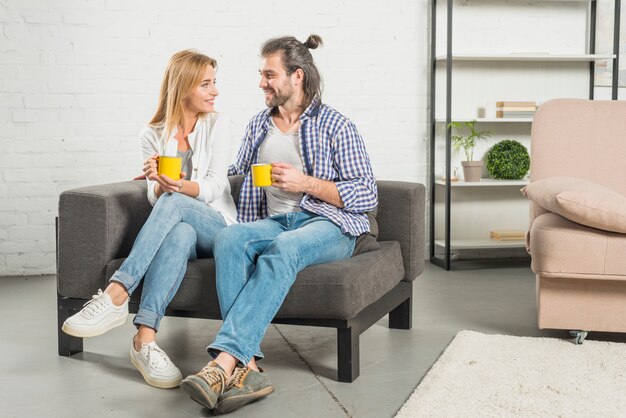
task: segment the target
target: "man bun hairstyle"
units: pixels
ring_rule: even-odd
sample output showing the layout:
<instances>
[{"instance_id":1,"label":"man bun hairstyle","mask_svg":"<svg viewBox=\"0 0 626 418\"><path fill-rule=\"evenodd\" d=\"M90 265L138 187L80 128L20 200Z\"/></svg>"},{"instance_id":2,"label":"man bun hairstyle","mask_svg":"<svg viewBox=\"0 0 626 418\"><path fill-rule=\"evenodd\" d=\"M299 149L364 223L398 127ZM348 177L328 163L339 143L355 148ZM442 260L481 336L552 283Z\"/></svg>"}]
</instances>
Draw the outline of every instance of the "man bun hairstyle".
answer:
<instances>
[{"instance_id":1,"label":"man bun hairstyle","mask_svg":"<svg viewBox=\"0 0 626 418\"><path fill-rule=\"evenodd\" d=\"M277 53L281 53L281 60L288 76L300 68L304 73L304 83L303 88L306 102L310 103L316 95L321 100L323 87L321 76L316 66L309 49L315 49L323 44L322 38L315 34L311 34L303 44L294 37L288 36L268 40L261 48L261 55L264 57Z\"/></svg>"},{"instance_id":2,"label":"man bun hairstyle","mask_svg":"<svg viewBox=\"0 0 626 418\"><path fill-rule=\"evenodd\" d=\"M321 37L315 34L311 34L304 43L304 46L308 48L309 49L316 49L318 46L323 45L323 41L322 41Z\"/></svg>"}]
</instances>

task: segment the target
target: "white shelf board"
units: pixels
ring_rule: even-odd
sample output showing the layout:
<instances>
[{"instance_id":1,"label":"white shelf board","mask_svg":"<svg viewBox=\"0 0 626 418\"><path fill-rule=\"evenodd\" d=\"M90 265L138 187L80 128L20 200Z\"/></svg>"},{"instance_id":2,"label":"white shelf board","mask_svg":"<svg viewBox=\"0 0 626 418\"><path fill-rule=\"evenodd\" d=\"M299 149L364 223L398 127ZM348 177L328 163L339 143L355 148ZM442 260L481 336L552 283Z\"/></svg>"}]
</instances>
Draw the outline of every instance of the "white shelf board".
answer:
<instances>
[{"instance_id":1,"label":"white shelf board","mask_svg":"<svg viewBox=\"0 0 626 418\"><path fill-rule=\"evenodd\" d=\"M453 181L451 184L452 187L478 187L511 186L517 186L521 187L529 184L529 180L508 180L486 179L482 179L478 182ZM445 186L446 182L442 179L437 179L434 183L438 185Z\"/></svg>"},{"instance_id":2,"label":"white shelf board","mask_svg":"<svg viewBox=\"0 0 626 418\"><path fill-rule=\"evenodd\" d=\"M480 123L532 123L533 119L531 118L454 118L451 120L458 122L469 122L475 120ZM445 123L446 121L445 119L437 118L435 123Z\"/></svg>"},{"instance_id":3,"label":"white shelf board","mask_svg":"<svg viewBox=\"0 0 626 418\"><path fill-rule=\"evenodd\" d=\"M539 53L518 53L496 54L469 54L459 53L452 56L452 61L564 61L568 62L581 61L587 61L606 60L615 58L615 54L561 54ZM447 56L445 55L436 56L436 61L447 61Z\"/></svg>"},{"instance_id":4,"label":"white shelf board","mask_svg":"<svg viewBox=\"0 0 626 418\"><path fill-rule=\"evenodd\" d=\"M486 238L475 238L473 239L465 239L451 240L450 245L451 250L485 249L510 248L525 248L525 240L507 241L499 241ZM445 248L445 240L435 240L435 245Z\"/></svg>"}]
</instances>

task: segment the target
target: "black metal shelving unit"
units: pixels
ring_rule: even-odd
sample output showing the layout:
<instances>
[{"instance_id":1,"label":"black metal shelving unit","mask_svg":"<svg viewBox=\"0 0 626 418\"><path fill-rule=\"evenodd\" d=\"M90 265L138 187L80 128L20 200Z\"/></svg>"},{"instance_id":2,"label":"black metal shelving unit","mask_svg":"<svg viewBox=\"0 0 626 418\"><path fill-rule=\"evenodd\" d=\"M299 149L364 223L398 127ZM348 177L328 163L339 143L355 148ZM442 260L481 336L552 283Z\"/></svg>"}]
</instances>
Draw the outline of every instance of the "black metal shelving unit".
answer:
<instances>
[{"instance_id":1,"label":"black metal shelving unit","mask_svg":"<svg viewBox=\"0 0 626 418\"><path fill-rule=\"evenodd\" d=\"M452 79L454 58L452 33L453 21L453 0L447 0L446 39L446 80L445 127L446 131L445 142L445 178L444 193L445 217L444 248L443 257L437 257L435 250L435 210L436 192L435 163L436 127L436 72L439 61L436 56L437 50L436 34L437 8L437 0L432 0L431 5L431 68L430 91L430 153L429 157L430 169L430 262L449 271L451 267L451 150L451 130L449 125L452 120ZM617 100L618 94L620 14L621 0L615 0L613 36L612 81L611 92L612 100ZM589 43L588 48L590 56L595 54L597 13L597 0L587 0L589 4ZM590 59L589 70L589 98L594 100L595 59ZM573 1L586 1L584 0L569 0Z\"/></svg>"}]
</instances>

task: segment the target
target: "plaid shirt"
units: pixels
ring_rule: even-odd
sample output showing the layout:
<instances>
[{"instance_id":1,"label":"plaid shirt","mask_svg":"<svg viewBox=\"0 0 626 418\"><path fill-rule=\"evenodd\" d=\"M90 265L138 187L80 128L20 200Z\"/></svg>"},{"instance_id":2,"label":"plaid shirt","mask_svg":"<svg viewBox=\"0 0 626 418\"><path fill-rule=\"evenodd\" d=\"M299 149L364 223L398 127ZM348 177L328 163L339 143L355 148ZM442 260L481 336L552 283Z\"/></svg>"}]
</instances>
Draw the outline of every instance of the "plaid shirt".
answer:
<instances>
[{"instance_id":1,"label":"plaid shirt","mask_svg":"<svg viewBox=\"0 0 626 418\"><path fill-rule=\"evenodd\" d=\"M335 110L315 98L300 117L301 125L299 129L300 141L300 148L305 174L321 179L334 181L344 205L342 209L305 193L300 203L300 208L328 218L340 227L343 233L348 233L355 236L368 232L370 227L366 212L374 209L378 204L377 188L370 162L363 140L352 122ZM267 205L264 190L260 188L253 187L250 167L258 161L258 152L260 144L265 140L270 125L271 109L268 108L255 116L249 123L235 162L229 169L228 175L245 175L238 206L238 222L250 222L267 217Z\"/></svg>"}]
</instances>

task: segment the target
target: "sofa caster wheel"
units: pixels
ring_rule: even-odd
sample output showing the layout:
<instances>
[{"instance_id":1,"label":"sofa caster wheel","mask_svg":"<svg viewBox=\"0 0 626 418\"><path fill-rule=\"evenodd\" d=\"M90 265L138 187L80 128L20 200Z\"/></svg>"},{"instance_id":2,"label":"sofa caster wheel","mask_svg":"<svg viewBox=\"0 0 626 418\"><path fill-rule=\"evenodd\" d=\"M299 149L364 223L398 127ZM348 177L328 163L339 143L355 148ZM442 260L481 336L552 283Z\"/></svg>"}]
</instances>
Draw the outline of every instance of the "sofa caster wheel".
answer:
<instances>
[{"instance_id":1,"label":"sofa caster wheel","mask_svg":"<svg viewBox=\"0 0 626 418\"><path fill-rule=\"evenodd\" d=\"M588 334L588 332L586 331L569 331L570 334L573 338L573 342L577 345L581 345L584 341Z\"/></svg>"}]
</instances>

